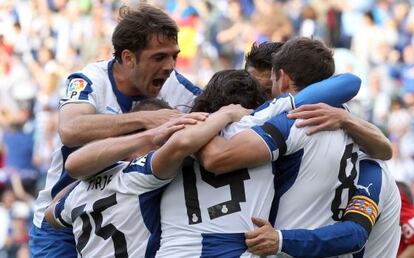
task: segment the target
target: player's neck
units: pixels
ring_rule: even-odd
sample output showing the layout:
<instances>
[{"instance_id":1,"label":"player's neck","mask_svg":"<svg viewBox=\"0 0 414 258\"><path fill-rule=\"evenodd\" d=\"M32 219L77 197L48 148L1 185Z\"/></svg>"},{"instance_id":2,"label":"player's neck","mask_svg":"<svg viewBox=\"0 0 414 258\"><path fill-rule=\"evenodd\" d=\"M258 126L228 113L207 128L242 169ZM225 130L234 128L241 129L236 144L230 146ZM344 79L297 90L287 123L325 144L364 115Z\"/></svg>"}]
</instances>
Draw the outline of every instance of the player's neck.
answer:
<instances>
[{"instance_id":1,"label":"player's neck","mask_svg":"<svg viewBox=\"0 0 414 258\"><path fill-rule=\"evenodd\" d=\"M112 71L114 80L117 88L121 93L127 96L134 97L143 95L139 92L137 92L137 89L130 84L127 74L125 73L125 69L123 69L122 64L120 64L116 62L114 62Z\"/></svg>"}]
</instances>

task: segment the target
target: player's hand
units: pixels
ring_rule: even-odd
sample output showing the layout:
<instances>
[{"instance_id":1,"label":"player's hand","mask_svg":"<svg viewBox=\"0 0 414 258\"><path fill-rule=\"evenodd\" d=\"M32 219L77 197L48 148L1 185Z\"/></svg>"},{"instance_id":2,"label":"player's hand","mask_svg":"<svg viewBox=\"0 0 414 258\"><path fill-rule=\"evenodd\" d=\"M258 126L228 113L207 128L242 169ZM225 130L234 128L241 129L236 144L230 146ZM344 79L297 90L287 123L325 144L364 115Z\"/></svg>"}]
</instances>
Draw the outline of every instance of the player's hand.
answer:
<instances>
[{"instance_id":1,"label":"player's hand","mask_svg":"<svg viewBox=\"0 0 414 258\"><path fill-rule=\"evenodd\" d=\"M293 110L288 114L288 118L295 119L304 119L295 123L296 127L300 128L308 126L307 134L310 135L320 131L324 131L335 130L341 128L344 122L349 118L350 114L346 110L339 108L332 107L324 103L314 104L304 105L298 108Z\"/></svg>"},{"instance_id":2,"label":"player's hand","mask_svg":"<svg viewBox=\"0 0 414 258\"><path fill-rule=\"evenodd\" d=\"M222 112L226 113L230 116L231 122L236 122L240 120L243 116L248 115L254 111L251 109L247 109L238 104L231 104L220 108L218 112Z\"/></svg>"},{"instance_id":3,"label":"player's hand","mask_svg":"<svg viewBox=\"0 0 414 258\"><path fill-rule=\"evenodd\" d=\"M279 235L267 220L252 217L252 221L258 228L249 232L245 233L245 242L248 248L248 251L256 255L262 256L263 255L272 255L277 254L279 246Z\"/></svg>"},{"instance_id":4,"label":"player's hand","mask_svg":"<svg viewBox=\"0 0 414 258\"><path fill-rule=\"evenodd\" d=\"M155 128L169 121L170 119L175 118L182 116L182 115L183 114L176 110L168 109L159 109L161 110L151 111L144 111L136 112L137 115L142 117L143 124L145 129L150 129Z\"/></svg>"},{"instance_id":5,"label":"player's hand","mask_svg":"<svg viewBox=\"0 0 414 258\"><path fill-rule=\"evenodd\" d=\"M170 137L175 132L185 128L185 125L195 124L199 121L205 121L210 114L203 112L194 112L187 114L182 114L178 117L170 119L169 121L158 127L153 129L152 130L154 134L153 140L153 144L157 146L163 145Z\"/></svg>"}]
</instances>

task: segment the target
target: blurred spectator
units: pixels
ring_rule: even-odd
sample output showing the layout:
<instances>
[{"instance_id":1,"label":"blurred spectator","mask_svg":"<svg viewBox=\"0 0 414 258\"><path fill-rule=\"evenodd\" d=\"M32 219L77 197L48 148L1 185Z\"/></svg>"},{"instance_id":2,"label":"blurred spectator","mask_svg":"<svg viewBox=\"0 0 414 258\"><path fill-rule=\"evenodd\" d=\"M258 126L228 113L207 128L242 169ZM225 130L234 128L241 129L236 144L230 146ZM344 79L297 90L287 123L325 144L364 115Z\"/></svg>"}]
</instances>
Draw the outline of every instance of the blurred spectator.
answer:
<instances>
[{"instance_id":1,"label":"blurred spectator","mask_svg":"<svg viewBox=\"0 0 414 258\"><path fill-rule=\"evenodd\" d=\"M190 4L188 0L177 0L174 7L171 11L172 11L172 17L176 20L178 25L180 29L178 36L178 41L181 51L179 56L177 60L177 68L184 72L188 72L192 66L197 52L197 28L199 20L199 15L196 9Z\"/></svg>"},{"instance_id":2,"label":"blurred spectator","mask_svg":"<svg viewBox=\"0 0 414 258\"><path fill-rule=\"evenodd\" d=\"M0 257L3 258L29 258L28 243L29 238L28 233L28 220L30 217L30 207L25 203L17 200L12 190L7 189L1 194L0 211L0 216L2 223L0 227Z\"/></svg>"},{"instance_id":3,"label":"blurred spectator","mask_svg":"<svg viewBox=\"0 0 414 258\"><path fill-rule=\"evenodd\" d=\"M399 147L399 143L400 142L396 141L392 143L393 145L393 156L391 160L387 161L387 165L389 166L390 171L392 171L394 178L398 181L405 182L413 191L414 189L414 161L410 158L405 157L401 155Z\"/></svg>"},{"instance_id":4,"label":"blurred spectator","mask_svg":"<svg viewBox=\"0 0 414 258\"><path fill-rule=\"evenodd\" d=\"M7 128L3 132L3 136L2 140L5 158L5 163L2 172L6 175L7 181L10 185L14 184L13 180L17 180L18 184L22 184L24 191L30 193L33 197L36 193L36 182L38 177L38 173L33 163L33 153L34 141L33 136L32 111L29 103L26 108L21 110L21 115L15 118ZM21 198L26 200L26 196L19 196Z\"/></svg>"},{"instance_id":5,"label":"blurred spectator","mask_svg":"<svg viewBox=\"0 0 414 258\"><path fill-rule=\"evenodd\" d=\"M221 65L225 69L233 67L241 67L243 62L245 45L248 28L248 24L243 14L241 7L240 2L236 0L230 0L227 14L223 13L213 26L216 28L214 33L215 35L214 44L217 48Z\"/></svg>"},{"instance_id":6,"label":"blurred spectator","mask_svg":"<svg viewBox=\"0 0 414 258\"><path fill-rule=\"evenodd\" d=\"M403 59L404 63L401 69L401 74L402 86L404 94L404 99L407 105L411 106L414 104L410 95L414 95L414 46L412 45L407 45L403 50Z\"/></svg>"},{"instance_id":7,"label":"blurred spectator","mask_svg":"<svg viewBox=\"0 0 414 258\"><path fill-rule=\"evenodd\" d=\"M321 25L318 19L316 11L312 6L308 5L307 5L303 7L302 18L302 22L299 31L299 35L305 37L312 37L316 38L320 40L324 40L325 38L325 30L324 26Z\"/></svg>"},{"instance_id":8,"label":"blurred spectator","mask_svg":"<svg viewBox=\"0 0 414 258\"><path fill-rule=\"evenodd\" d=\"M410 124L410 115L406 108L404 103L402 99L398 97L394 97L391 102L391 108L388 121L388 125L387 125L389 133L391 140L398 140L408 131Z\"/></svg>"}]
</instances>

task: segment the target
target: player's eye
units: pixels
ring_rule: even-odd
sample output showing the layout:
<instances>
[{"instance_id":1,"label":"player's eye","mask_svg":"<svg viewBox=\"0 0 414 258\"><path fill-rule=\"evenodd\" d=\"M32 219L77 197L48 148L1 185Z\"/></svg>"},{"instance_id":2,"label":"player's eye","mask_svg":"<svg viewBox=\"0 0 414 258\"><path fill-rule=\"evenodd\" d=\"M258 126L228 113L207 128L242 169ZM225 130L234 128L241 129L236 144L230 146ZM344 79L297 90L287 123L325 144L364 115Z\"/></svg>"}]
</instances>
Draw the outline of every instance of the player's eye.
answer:
<instances>
[{"instance_id":1,"label":"player's eye","mask_svg":"<svg viewBox=\"0 0 414 258\"><path fill-rule=\"evenodd\" d=\"M154 55L154 60L158 62L162 61L166 56L167 55L156 55L155 57Z\"/></svg>"}]
</instances>

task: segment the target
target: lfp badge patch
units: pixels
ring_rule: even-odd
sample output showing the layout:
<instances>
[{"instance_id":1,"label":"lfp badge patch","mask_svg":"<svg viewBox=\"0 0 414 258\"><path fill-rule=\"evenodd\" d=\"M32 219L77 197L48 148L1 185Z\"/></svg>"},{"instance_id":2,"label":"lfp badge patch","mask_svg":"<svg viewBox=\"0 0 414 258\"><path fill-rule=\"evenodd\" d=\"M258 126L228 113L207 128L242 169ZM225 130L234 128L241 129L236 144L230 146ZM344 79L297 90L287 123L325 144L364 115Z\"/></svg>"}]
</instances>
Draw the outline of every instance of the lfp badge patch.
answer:
<instances>
[{"instance_id":1,"label":"lfp badge patch","mask_svg":"<svg viewBox=\"0 0 414 258\"><path fill-rule=\"evenodd\" d=\"M75 78L71 80L70 80L67 88L67 92L66 96L69 98L74 98L79 96L81 91L85 89L88 83L84 79L80 78Z\"/></svg>"}]
</instances>

